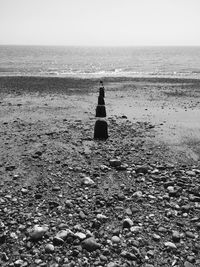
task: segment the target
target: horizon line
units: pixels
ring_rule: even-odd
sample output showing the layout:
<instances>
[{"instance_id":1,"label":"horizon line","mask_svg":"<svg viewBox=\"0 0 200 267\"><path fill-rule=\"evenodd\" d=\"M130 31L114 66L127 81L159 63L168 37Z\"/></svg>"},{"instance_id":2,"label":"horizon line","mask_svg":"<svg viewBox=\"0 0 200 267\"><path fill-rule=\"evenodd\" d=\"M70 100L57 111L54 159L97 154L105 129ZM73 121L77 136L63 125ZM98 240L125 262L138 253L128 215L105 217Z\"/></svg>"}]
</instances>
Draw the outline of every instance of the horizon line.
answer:
<instances>
[{"instance_id":1,"label":"horizon line","mask_svg":"<svg viewBox=\"0 0 200 267\"><path fill-rule=\"evenodd\" d=\"M102 47L137 47L200 47L200 44L191 44L187 45L183 44L148 44L150 45L146 44L128 45L88 45L90 44L86 45L68 44L0 44L0 46L46 46L63 47L97 47L95 48Z\"/></svg>"}]
</instances>

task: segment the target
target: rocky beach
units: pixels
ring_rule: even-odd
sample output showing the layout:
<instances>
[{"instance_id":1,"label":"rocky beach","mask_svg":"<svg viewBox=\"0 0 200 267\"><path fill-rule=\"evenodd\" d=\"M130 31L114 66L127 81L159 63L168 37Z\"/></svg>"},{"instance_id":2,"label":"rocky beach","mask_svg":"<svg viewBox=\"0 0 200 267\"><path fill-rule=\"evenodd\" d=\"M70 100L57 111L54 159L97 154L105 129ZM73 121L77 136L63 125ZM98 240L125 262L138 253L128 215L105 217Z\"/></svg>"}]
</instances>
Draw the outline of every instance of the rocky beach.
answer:
<instances>
[{"instance_id":1,"label":"rocky beach","mask_svg":"<svg viewBox=\"0 0 200 267\"><path fill-rule=\"evenodd\" d=\"M0 231L0 266L23 267L27 266L70 267L87 266L126 267L131 266L154 267L195 267L200 266L200 80L152 78L103 78L105 89L105 100L109 137L106 141L94 140L95 110L97 103L99 79L89 79L32 77L0 77Z\"/></svg>"}]
</instances>

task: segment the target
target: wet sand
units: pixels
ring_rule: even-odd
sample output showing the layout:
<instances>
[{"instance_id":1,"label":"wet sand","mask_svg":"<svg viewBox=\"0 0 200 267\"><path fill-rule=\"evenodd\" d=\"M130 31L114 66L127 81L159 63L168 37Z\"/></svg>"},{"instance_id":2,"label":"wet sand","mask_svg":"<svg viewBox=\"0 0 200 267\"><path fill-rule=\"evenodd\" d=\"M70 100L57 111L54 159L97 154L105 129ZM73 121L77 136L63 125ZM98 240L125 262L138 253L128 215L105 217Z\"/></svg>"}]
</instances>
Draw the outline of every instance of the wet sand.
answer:
<instances>
[{"instance_id":1,"label":"wet sand","mask_svg":"<svg viewBox=\"0 0 200 267\"><path fill-rule=\"evenodd\" d=\"M145 79L105 78L106 98L106 107L108 117L120 117L124 115L132 122L140 121L152 123L155 127L155 142L163 142L168 145L171 149L184 154L195 161L199 161L200 151L200 82L195 80ZM18 77L4 77L0 79L1 96L0 117L1 122L10 122L16 119L25 120L29 122L43 121L47 120L51 125L51 119L55 119L60 120L65 118L74 120L78 119L85 120L86 126L88 120L93 119L97 102L98 80L54 78ZM91 129L91 138L93 134L93 129Z\"/></svg>"}]
</instances>

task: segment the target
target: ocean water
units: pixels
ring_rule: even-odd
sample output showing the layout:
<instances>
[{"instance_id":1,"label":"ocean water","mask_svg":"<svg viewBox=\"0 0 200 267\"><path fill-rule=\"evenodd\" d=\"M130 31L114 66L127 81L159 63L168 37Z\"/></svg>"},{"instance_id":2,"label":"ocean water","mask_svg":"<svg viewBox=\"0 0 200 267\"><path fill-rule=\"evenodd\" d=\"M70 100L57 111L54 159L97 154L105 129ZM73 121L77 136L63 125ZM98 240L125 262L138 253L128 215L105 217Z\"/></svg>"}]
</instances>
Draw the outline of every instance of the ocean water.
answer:
<instances>
[{"instance_id":1,"label":"ocean water","mask_svg":"<svg viewBox=\"0 0 200 267\"><path fill-rule=\"evenodd\" d=\"M0 76L46 76L69 77L104 77L108 76L115 77L156 77L193 78L200 79L200 47L76 47L54 46L0 46Z\"/></svg>"}]
</instances>

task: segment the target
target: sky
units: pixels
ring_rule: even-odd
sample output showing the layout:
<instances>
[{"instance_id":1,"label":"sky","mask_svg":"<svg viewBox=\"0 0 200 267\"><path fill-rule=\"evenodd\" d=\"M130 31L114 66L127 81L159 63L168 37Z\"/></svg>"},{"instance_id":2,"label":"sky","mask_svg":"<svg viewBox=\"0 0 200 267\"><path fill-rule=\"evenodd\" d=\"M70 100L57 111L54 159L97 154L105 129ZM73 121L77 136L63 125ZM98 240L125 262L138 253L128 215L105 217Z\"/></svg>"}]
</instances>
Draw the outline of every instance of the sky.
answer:
<instances>
[{"instance_id":1,"label":"sky","mask_svg":"<svg viewBox=\"0 0 200 267\"><path fill-rule=\"evenodd\" d=\"M113 46L168 45L200 45L200 0L0 0L0 44L39 45L67 45L90 46Z\"/></svg>"}]
</instances>

